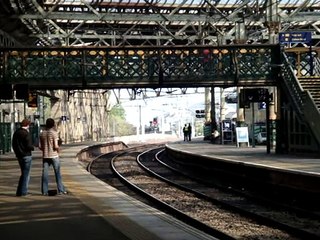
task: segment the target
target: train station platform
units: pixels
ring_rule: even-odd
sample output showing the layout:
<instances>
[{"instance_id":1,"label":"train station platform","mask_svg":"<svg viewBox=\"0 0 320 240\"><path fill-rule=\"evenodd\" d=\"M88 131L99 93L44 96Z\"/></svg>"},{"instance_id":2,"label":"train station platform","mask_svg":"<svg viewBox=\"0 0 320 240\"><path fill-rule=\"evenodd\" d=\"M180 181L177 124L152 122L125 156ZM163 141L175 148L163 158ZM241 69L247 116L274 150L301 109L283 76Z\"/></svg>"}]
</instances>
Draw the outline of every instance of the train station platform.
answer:
<instances>
[{"instance_id":1,"label":"train station platform","mask_svg":"<svg viewBox=\"0 0 320 240\"><path fill-rule=\"evenodd\" d=\"M120 192L89 174L76 160L76 154L88 145L82 144L78 145L64 145L61 154L61 168L63 181L69 193L68 195L42 196L40 191L41 175L41 153L38 149L34 152L29 189L30 195L23 197L16 197L15 193L20 173L18 162L13 154L0 155L0 238L14 240L58 240L82 239L99 240L126 240L130 239L143 240L185 240L216 239L187 225L180 221L166 214L148 206ZM52 169L49 180L49 189L56 189L55 181Z\"/></svg>"},{"instance_id":2,"label":"train station platform","mask_svg":"<svg viewBox=\"0 0 320 240\"><path fill-rule=\"evenodd\" d=\"M313 157L301 154L293 155L295 154L283 154L267 153L266 145L256 145L255 147L249 146L238 147L235 145L225 144L227 145L216 144L212 144L208 141L204 141L203 138L194 138L191 142L177 141L168 143L167 146L172 149L189 154L193 154L209 158L223 160L231 162L252 165L263 167L274 168L281 170L285 170L318 175L320 176L320 157Z\"/></svg>"},{"instance_id":3,"label":"train station platform","mask_svg":"<svg viewBox=\"0 0 320 240\"><path fill-rule=\"evenodd\" d=\"M189 142L179 141L168 143L166 146L168 154L177 159L179 159L179 163L192 166L204 166L213 174L221 176L225 178L234 179L238 182L245 182L251 185L260 186L260 188L269 188L278 189L278 192L285 191L295 192L296 195L306 194L311 198L320 196L320 158L315 156L311 156L300 154L285 154L267 153L266 145L261 145L253 147L247 146L238 147L235 145L229 145L213 144L200 138L196 138Z\"/></svg>"},{"instance_id":4,"label":"train station platform","mask_svg":"<svg viewBox=\"0 0 320 240\"><path fill-rule=\"evenodd\" d=\"M57 240L83 239L98 240L125 240L129 239L150 240L185 240L216 239L187 225L180 221L166 214L148 206L120 192L89 174L77 160L75 155L82 149L94 143L76 144L64 145L62 150L61 159L62 177L69 194L56 196L42 196L40 191L41 175L41 153L38 149L34 153L29 190L31 195L24 197L16 197L15 194L20 172L17 160L13 154L0 155L0 239L18 240L22 239L31 240ZM277 169L282 172L284 170L298 172L302 175L307 174L320 178L320 159L300 156L266 154L266 146L246 147L238 148L233 145L224 145L212 144L199 138L187 143L181 140L171 141L166 146L176 151L217 160L229 161L241 165L245 164ZM57 189L52 168L49 183L49 189Z\"/></svg>"}]
</instances>

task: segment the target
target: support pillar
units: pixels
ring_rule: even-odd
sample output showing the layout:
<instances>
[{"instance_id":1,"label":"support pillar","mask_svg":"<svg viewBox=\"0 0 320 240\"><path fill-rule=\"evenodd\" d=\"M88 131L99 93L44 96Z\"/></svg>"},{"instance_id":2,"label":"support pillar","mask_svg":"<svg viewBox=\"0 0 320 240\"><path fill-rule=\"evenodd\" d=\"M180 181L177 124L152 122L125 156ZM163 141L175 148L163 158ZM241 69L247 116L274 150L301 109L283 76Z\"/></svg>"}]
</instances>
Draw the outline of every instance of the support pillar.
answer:
<instances>
[{"instance_id":1,"label":"support pillar","mask_svg":"<svg viewBox=\"0 0 320 240\"><path fill-rule=\"evenodd\" d=\"M205 88L205 121L208 122L212 121L212 113L211 115L212 109L212 98L210 93L211 89L212 88Z\"/></svg>"},{"instance_id":2,"label":"support pillar","mask_svg":"<svg viewBox=\"0 0 320 240\"><path fill-rule=\"evenodd\" d=\"M276 137L277 133L276 131L277 127L276 125L280 120L280 112L279 115L277 109L280 109L280 103L278 95L278 91L276 87L270 87L269 89L268 87L269 95L269 96L273 96L273 100L271 98L269 104L267 104L268 109L267 110L269 113L269 118L266 120L269 121L270 141L270 148L274 150L276 150ZM278 37L280 26L278 11L279 8L277 0L268 0L267 2L266 17L266 23L265 23L268 28L269 34L269 43L272 44L276 44L278 41Z\"/></svg>"}]
</instances>

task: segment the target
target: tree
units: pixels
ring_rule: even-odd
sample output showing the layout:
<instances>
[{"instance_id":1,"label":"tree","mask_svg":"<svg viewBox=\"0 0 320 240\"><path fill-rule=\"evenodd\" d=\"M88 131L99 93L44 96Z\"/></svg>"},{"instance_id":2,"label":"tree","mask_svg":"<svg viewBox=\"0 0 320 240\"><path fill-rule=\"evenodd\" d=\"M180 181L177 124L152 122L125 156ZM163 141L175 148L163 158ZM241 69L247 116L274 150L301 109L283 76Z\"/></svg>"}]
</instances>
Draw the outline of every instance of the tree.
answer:
<instances>
[{"instance_id":1,"label":"tree","mask_svg":"<svg viewBox=\"0 0 320 240\"><path fill-rule=\"evenodd\" d=\"M124 108L120 105L115 105L110 111L110 119L109 117L110 125L110 133L111 131L112 135L119 136L123 136L134 135L136 132L136 128L131 124L127 122L125 116L125 112Z\"/></svg>"}]
</instances>

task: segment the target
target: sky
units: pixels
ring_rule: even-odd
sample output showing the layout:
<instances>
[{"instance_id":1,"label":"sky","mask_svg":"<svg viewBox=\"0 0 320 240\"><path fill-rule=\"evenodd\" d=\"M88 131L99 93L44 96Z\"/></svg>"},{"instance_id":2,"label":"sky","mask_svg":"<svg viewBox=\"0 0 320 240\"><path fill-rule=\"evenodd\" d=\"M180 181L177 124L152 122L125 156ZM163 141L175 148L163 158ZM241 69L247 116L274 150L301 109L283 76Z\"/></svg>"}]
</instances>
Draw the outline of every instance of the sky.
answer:
<instances>
[{"instance_id":1,"label":"sky","mask_svg":"<svg viewBox=\"0 0 320 240\"><path fill-rule=\"evenodd\" d=\"M147 125L156 117L161 118L162 116L175 118L179 118L178 121L187 122L194 121L195 115L195 111L205 109L205 99L204 88L199 88L197 89L187 89L187 94L181 94L181 90L179 89L172 94L165 94L164 96L156 97L151 97L143 99L137 97L137 100L129 100L125 98L120 101L122 105L126 112L126 118L128 122L136 126L139 126L141 120L141 125ZM227 104L227 112L236 112L236 104ZM216 97L217 97L216 102L218 103L220 102L219 95L220 89L215 87Z\"/></svg>"}]
</instances>

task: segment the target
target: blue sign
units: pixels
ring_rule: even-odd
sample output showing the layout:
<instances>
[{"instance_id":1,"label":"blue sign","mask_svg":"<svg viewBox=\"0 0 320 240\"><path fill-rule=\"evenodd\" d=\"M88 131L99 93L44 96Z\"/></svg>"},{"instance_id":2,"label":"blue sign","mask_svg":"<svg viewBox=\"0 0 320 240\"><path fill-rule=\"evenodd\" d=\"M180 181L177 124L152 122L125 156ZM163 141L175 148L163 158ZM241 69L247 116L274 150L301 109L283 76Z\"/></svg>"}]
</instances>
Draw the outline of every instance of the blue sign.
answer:
<instances>
[{"instance_id":1,"label":"blue sign","mask_svg":"<svg viewBox=\"0 0 320 240\"><path fill-rule=\"evenodd\" d=\"M312 35L311 32L280 32L279 35L279 42L282 43L310 43L312 39Z\"/></svg>"},{"instance_id":2,"label":"blue sign","mask_svg":"<svg viewBox=\"0 0 320 240\"><path fill-rule=\"evenodd\" d=\"M259 102L258 107L259 110L264 109L266 109L266 102Z\"/></svg>"}]
</instances>

